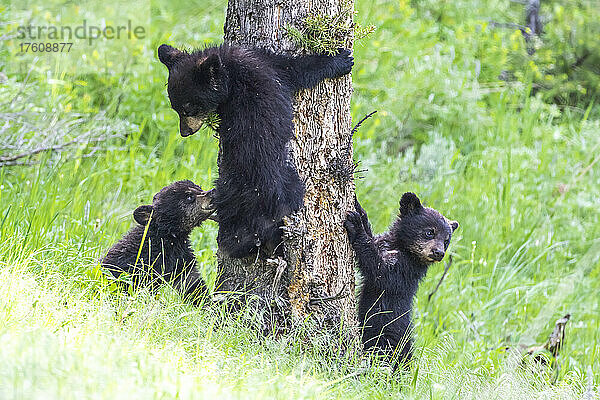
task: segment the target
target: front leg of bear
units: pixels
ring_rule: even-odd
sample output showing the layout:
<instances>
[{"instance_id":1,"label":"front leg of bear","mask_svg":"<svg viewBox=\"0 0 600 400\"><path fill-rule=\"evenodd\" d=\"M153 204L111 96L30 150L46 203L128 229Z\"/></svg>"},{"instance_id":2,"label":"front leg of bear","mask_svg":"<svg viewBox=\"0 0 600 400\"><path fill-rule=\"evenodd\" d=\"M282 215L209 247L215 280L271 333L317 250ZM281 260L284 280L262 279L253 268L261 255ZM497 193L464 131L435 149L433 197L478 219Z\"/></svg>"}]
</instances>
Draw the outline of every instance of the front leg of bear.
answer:
<instances>
[{"instance_id":1,"label":"front leg of bear","mask_svg":"<svg viewBox=\"0 0 600 400\"><path fill-rule=\"evenodd\" d=\"M334 79L348 74L351 72L354 62L351 51L346 49L339 49L336 55L332 55L320 54L295 57L277 56L276 67L282 76L287 76L290 82L292 91L296 92L302 89L312 88L325 79Z\"/></svg>"},{"instance_id":2,"label":"front leg of bear","mask_svg":"<svg viewBox=\"0 0 600 400\"><path fill-rule=\"evenodd\" d=\"M356 257L359 270L366 281L375 286L379 286L379 282L381 279L382 268L384 262L372 238L368 235L363 223L363 219L358 212L350 211L344 224L348 235L349 240L355 252Z\"/></svg>"},{"instance_id":3,"label":"front leg of bear","mask_svg":"<svg viewBox=\"0 0 600 400\"><path fill-rule=\"evenodd\" d=\"M355 197L355 206L356 212L360 215L365 232L369 237L373 238L373 235L371 225L368 219L367 213L366 212L361 205L358 200L356 196Z\"/></svg>"}]
</instances>

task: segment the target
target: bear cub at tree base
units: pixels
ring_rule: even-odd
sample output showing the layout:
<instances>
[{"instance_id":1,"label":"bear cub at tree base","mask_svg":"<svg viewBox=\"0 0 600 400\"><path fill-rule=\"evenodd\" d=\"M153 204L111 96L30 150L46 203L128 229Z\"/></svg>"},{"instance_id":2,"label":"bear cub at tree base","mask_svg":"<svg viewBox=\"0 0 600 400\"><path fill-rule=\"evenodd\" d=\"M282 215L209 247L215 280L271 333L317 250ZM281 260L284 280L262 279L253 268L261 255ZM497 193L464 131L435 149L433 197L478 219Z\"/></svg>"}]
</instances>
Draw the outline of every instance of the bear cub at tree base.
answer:
<instances>
[{"instance_id":1,"label":"bear cub at tree base","mask_svg":"<svg viewBox=\"0 0 600 400\"><path fill-rule=\"evenodd\" d=\"M282 218L300 209L303 203L304 186L289 156L288 144L293 137L293 95L300 90L313 87L324 79L340 77L351 72L353 61L349 50L340 50L337 55L311 55L295 57L273 53L267 50L225 44L188 53L164 44L158 48L158 58L169 69L168 93L172 108L178 113L180 120L180 134L185 137L193 134L215 114L220 120L217 131L220 145L219 176L215 183L215 202L219 224L218 247L231 257L242 258L256 252L260 246L268 254L276 250L282 239Z\"/></svg>"},{"instance_id":2,"label":"bear cub at tree base","mask_svg":"<svg viewBox=\"0 0 600 400\"><path fill-rule=\"evenodd\" d=\"M134 211L133 216L138 225L133 228L117 243L109 250L102 262L102 267L106 268L116 279L124 272L131 273L134 287L148 286L154 291L165 281L170 283L187 299L197 305L207 290L196 266L196 259L189 243L189 236L193 229L209 218L214 211L212 200L213 190L205 191L199 186L188 180L175 182L163 188L154 196L152 205L142 205ZM147 225L148 227L145 238L144 233ZM144 237L143 244L140 252L140 246Z\"/></svg>"},{"instance_id":3,"label":"bear cub at tree base","mask_svg":"<svg viewBox=\"0 0 600 400\"><path fill-rule=\"evenodd\" d=\"M373 236L367 214L356 200L356 210L348 214L345 224L349 240L355 251L359 270L363 278L363 284L360 295L358 308L359 320L363 328L362 341L365 349L377 350L389 358L396 356L399 362L408 362L412 356L411 318L413 298L416 294L419 283L426 274L430 265L443 259L453 233L459 226L458 222L448 220L436 210L422 206L418 197L413 193L408 192L403 195L400 201L399 215L386 233Z\"/></svg>"}]
</instances>

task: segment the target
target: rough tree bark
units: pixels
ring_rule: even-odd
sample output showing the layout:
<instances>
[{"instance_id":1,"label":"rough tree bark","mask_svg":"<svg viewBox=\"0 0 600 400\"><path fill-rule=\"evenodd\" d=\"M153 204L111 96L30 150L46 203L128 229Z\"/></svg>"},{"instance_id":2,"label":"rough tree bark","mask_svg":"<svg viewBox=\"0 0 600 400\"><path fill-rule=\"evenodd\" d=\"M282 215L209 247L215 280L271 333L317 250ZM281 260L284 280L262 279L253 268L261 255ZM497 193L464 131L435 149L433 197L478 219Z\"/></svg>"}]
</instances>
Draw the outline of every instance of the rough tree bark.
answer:
<instances>
[{"instance_id":1,"label":"rough tree bark","mask_svg":"<svg viewBox=\"0 0 600 400\"><path fill-rule=\"evenodd\" d=\"M356 322L354 293L353 254L342 225L347 211L353 207L354 185L352 179L340 172L352 165L350 100L352 89L350 76L323 82L313 89L300 92L295 101L295 139L290 145L291 157L306 185L306 192L303 209L285 220L284 259L266 261L253 258L235 261L218 252L220 275L218 286L221 291L243 292L249 298L257 300L255 310L262 315L265 330L273 332L308 321L315 323L319 329L331 328L355 335ZM286 25L301 28L307 15L336 15L341 13L343 7L354 7L347 0L229 0L225 28L225 42L267 48L277 52L300 53L286 32ZM346 38L346 48L352 48L353 38L351 34ZM350 20L353 13L347 13Z\"/></svg>"}]
</instances>

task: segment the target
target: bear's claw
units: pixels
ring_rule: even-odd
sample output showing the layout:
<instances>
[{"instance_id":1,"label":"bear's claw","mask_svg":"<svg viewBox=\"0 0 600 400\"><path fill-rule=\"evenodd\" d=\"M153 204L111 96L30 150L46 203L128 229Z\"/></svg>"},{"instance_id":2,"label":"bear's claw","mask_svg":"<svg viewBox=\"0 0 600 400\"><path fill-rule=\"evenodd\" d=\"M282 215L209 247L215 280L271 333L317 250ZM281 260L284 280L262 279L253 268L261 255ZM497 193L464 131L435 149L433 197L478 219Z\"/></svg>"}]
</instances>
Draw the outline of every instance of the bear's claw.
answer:
<instances>
[{"instance_id":1,"label":"bear's claw","mask_svg":"<svg viewBox=\"0 0 600 400\"><path fill-rule=\"evenodd\" d=\"M347 216L346 221L343 223L347 231L350 243L354 243L360 234L364 232L364 228L362 223L360 214L354 211L350 211Z\"/></svg>"}]
</instances>

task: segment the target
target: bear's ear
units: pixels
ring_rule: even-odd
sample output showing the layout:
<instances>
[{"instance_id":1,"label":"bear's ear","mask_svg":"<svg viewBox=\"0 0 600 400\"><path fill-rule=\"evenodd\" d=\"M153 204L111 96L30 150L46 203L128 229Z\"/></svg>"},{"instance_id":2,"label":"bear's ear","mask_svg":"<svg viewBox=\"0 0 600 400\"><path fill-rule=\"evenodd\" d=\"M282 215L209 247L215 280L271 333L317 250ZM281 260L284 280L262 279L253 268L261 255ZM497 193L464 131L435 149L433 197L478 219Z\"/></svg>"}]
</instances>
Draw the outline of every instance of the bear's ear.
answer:
<instances>
[{"instance_id":1,"label":"bear's ear","mask_svg":"<svg viewBox=\"0 0 600 400\"><path fill-rule=\"evenodd\" d=\"M171 46L164 44L158 47L158 56L160 61L170 69L180 57L185 53Z\"/></svg>"},{"instance_id":2,"label":"bear's ear","mask_svg":"<svg viewBox=\"0 0 600 400\"><path fill-rule=\"evenodd\" d=\"M153 208L152 205L142 205L135 209L133 213L134 220L139 224L144 226L147 225L151 218L153 212Z\"/></svg>"},{"instance_id":3,"label":"bear's ear","mask_svg":"<svg viewBox=\"0 0 600 400\"><path fill-rule=\"evenodd\" d=\"M203 60L198 61L197 67L198 75L202 80L208 80L206 81L216 82L221 70L222 66L221 60L219 54L214 54Z\"/></svg>"},{"instance_id":4,"label":"bear's ear","mask_svg":"<svg viewBox=\"0 0 600 400\"><path fill-rule=\"evenodd\" d=\"M400 216L404 216L409 215L423 208L419 199L415 194L411 192L406 192L402 197L400 201L400 206L399 210L400 212Z\"/></svg>"},{"instance_id":5,"label":"bear's ear","mask_svg":"<svg viewBox=\"0 0 600 400\"><path fill-rule=\"evenodd\" d=\"M449 221L449 224L452 230L453 233L456 229L458 229L460 225L459 224L457 221Z\"/></svg>"}]
</instances>

